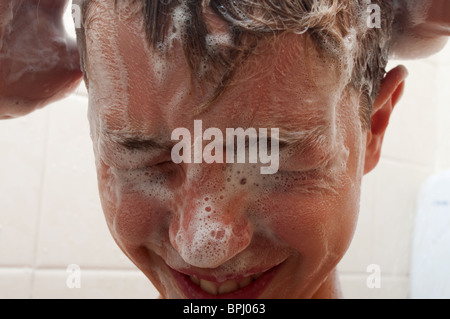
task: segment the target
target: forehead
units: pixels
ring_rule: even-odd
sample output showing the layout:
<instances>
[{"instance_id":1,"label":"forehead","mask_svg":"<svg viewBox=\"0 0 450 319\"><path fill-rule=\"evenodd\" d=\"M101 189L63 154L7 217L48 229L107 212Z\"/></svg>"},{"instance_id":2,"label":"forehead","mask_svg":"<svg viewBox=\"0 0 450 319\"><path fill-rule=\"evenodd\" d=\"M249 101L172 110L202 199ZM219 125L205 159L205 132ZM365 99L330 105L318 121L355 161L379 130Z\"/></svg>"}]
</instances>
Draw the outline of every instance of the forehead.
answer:
<instances>
[{"instance_id":1,"label":"forehead","mask_svg":"<svg viewBox=\"0 0 450 319\"><path fill-rule=\"evenodd\" d=\"M167 38L171 43L171 54L165 58L149 46L144 27L143 17L135 7L131 7L115 9L113 0L92 1L86 16L86 39L87 65L92 111L107 129L114 130L133 130L145 132L164 125L176 127L192 121L198 114L199 106L203 104L214 91L214 86L194 83L189 64L181 49L180 40L176 35ZM337 104L344 89L339 83L337 70L332 63L321 55L307 36L287 34L262 40L254 52L237 71L229 87L221 98L208 109L206 113L213 121L232 117L236 123L252 120L268 127L275 122L281 122L278 126L320 125L329 122L331 111Z\"/></svg>"}]
</instances>

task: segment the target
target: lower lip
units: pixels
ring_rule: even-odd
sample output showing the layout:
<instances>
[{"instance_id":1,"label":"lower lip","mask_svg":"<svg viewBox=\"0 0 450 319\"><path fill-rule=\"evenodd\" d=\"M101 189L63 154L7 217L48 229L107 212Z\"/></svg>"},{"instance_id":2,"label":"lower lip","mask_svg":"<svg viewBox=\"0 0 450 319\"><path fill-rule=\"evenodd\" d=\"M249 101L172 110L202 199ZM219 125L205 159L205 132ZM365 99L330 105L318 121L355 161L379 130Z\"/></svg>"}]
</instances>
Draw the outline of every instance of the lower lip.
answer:
<instances>
[{"instance_id":1,"label":"lower lip","mask_svg":"<svg viewBox=\"0 0 450 319\"><path fill-rule=\"evenodd\" d=\"M256 280L247 286L231 293L219 295L211 295L204 291L196 284L192 282L190 278L186 275L170 268L176 281L182 292L187 299L258 299L263 293L272 281L281 265L278 265L265 272Z\"/></svg>"}]
</instances>

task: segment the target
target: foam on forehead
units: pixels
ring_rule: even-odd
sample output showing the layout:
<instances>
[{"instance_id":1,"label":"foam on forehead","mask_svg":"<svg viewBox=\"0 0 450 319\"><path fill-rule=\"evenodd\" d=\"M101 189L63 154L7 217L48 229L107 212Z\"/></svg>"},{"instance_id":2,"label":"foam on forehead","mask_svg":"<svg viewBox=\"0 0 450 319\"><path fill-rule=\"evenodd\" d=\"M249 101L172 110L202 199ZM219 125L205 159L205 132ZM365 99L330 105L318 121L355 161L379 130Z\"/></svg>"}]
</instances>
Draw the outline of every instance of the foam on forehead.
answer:
<instances>
[{"instance_id":1,"label":"foam on forehead","mask_svg":"<svg viewBox=\"0 0 450 319\"><path fill-rule=\"evenodd\" d=\"M91 120L98 121L97 126L119 133L123 131L124 133L131 132L133 126L138 123L133 123L130 105L131 100L144 106L145 102L141 100L137 101L135 91L145 84L146 88L164 86L164 76L170 65L158 55L151 53L145 31L144 22L140 13L138 2L131 6L122 1L118 1L117 5L112 1L98 1L91 3L86 18L86 52L87 76L89 80L90 110ZM134 79L137 73L147 71L148 77L146 83L139 82Z\"/></svg>"},{"instance_id":2,"label":"foam on forehead","mask_svg":"<svg viewBox=\"0 0 450 319\"><path fill-rule=\"evenodd\" d=\"M338 63L343 75L340 82L343 87L349 82L353 72L355 56L359 54L360 50L357 39L359 35L365 33L367 29L365 10L366 6L361 6L359 14L362 18L355 20L358 22L349 29L347 33L340 36L341 43L330 41L325 41L321 44L324 51L333 52L333 56L337 57ZM171 14L167 23L171 24L172 28L168 27L168 33L158 44L159 49L170 49L175 41L181 43L185 43L188 39L189 34L186 34L186 27L192 23L193 16L188 6L189 1L178 1ZM138 14L140 6L143 5L141 1L131 1L136 4L131 9L126 5L124 1L118 1L118 10L115 10L113 1L104 1L106 2L95 1L91 7L95 8L108 7L109 14L100 16L93 9L90 15L101 19L106 23L108 16L112 27L117 24L114 15L129 17L130 16L138 16L138 19L132 19L133 23L140 21L139 29L136 29L136 34L141 34L145 39L142 15ZM214 28L208 28L210 32L205 39L208 55L214 56L214 51L216 53L225 47L230 46L234 38L230 28L228 34L225 27L215 31ZM318 21L321 16L329 18L331 8L321 4L314 9L314 16L316 14ZM205 74L211 74L211 70L207 69L212 65L206 62L206 56L197 72L200 77ZM165 66L164 59L159 59L155 65L159 70L158 73L163 78ZM203 5L208 5L210 1L205 1ZM204 13L209 10L205 8Z\"/></svg>"},{"instance_id":3,"label":"foam on forehead","mask_svg":"<svg viewBox=\"0 0 450 319\"><path fill-rule=\"evenodd\" d=\"M118 48L118 38L117 17L114 15L112 6L110 1L92 3L90 7L89 13L86 17L87 24L86 35L87 76L89 80L89 85L91 106L102 105L106 110L113 106L106 101L107 94L98 97L99 92L107 92L112 95L112 99L125 106L127 99L125 88L128 82L128 78L123 58ZM113 84L118 82L123 83L120 87Z\"/></svg>"}]
</instances>

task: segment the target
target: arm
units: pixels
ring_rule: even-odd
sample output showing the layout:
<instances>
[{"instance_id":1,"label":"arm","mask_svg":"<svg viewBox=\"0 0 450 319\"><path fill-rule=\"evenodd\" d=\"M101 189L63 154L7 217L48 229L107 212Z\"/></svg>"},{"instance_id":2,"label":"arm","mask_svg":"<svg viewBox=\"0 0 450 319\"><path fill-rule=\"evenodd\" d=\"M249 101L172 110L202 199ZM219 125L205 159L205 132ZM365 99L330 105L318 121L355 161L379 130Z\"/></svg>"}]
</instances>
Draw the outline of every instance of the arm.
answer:
<instances>
[{"instance_id":1,"label":"arm","mask_svg":"<svg viewBox=\"0 0 450 319\"><path fill-rule=\"evenodd\" d=\"M432 0L431 5L428 10L428 14L423 24L417 26L416 32L425 36L431 37L446 36L450 36L450 1L446 0Z\"/></svg>"},{"instance_id":2,"label":"arm","mask_svg":"<svg viewBox=\"0 0 450 319\"><path fill-rule=\"evenodd\" d=\"M450 35L450 0L397 0L397 14L393 38L393 57L406 59L427 57L441 50L446 44Z\"/></svg>"},{"instance_id":3,"label":"arm","mask_svg":"<svg viewBox=\"0 0 450 319\"><path fill-rule=\"evenodd\" d=\"M0 0L0 119L13 118L27 114L48 104L64 97L77 87L81 79L81 75L78 52L75 40L70 39L65 32L62 16L69 0Z\"/></svg>"}]
</instances>

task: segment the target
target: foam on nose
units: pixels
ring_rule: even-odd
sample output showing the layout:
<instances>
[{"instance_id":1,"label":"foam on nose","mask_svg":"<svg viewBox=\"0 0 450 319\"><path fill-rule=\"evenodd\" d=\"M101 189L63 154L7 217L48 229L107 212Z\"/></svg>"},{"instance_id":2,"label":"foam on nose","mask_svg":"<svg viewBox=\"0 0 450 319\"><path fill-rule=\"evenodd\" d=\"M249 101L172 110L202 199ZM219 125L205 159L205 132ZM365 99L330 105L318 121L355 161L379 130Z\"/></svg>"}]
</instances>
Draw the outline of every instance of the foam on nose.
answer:
<instances>
[{"instance_id":1,"label":"foam on nose","mask_svg":"<svg viewBox=\"0 0 450 319\"><path fill-rule=\"evenodd\" d=\"M171 239L172 244L186 263L196 267L213 269L218 267L232 258L242 251L250 244L252 236L252 229L248 221L242 218L233 217L235 212L219 211L217 206L210 199L190 210L185 211L179 216L180 220L175 227L179 227L169 232L172 234Z\"/></svg>"}]
</instances>

